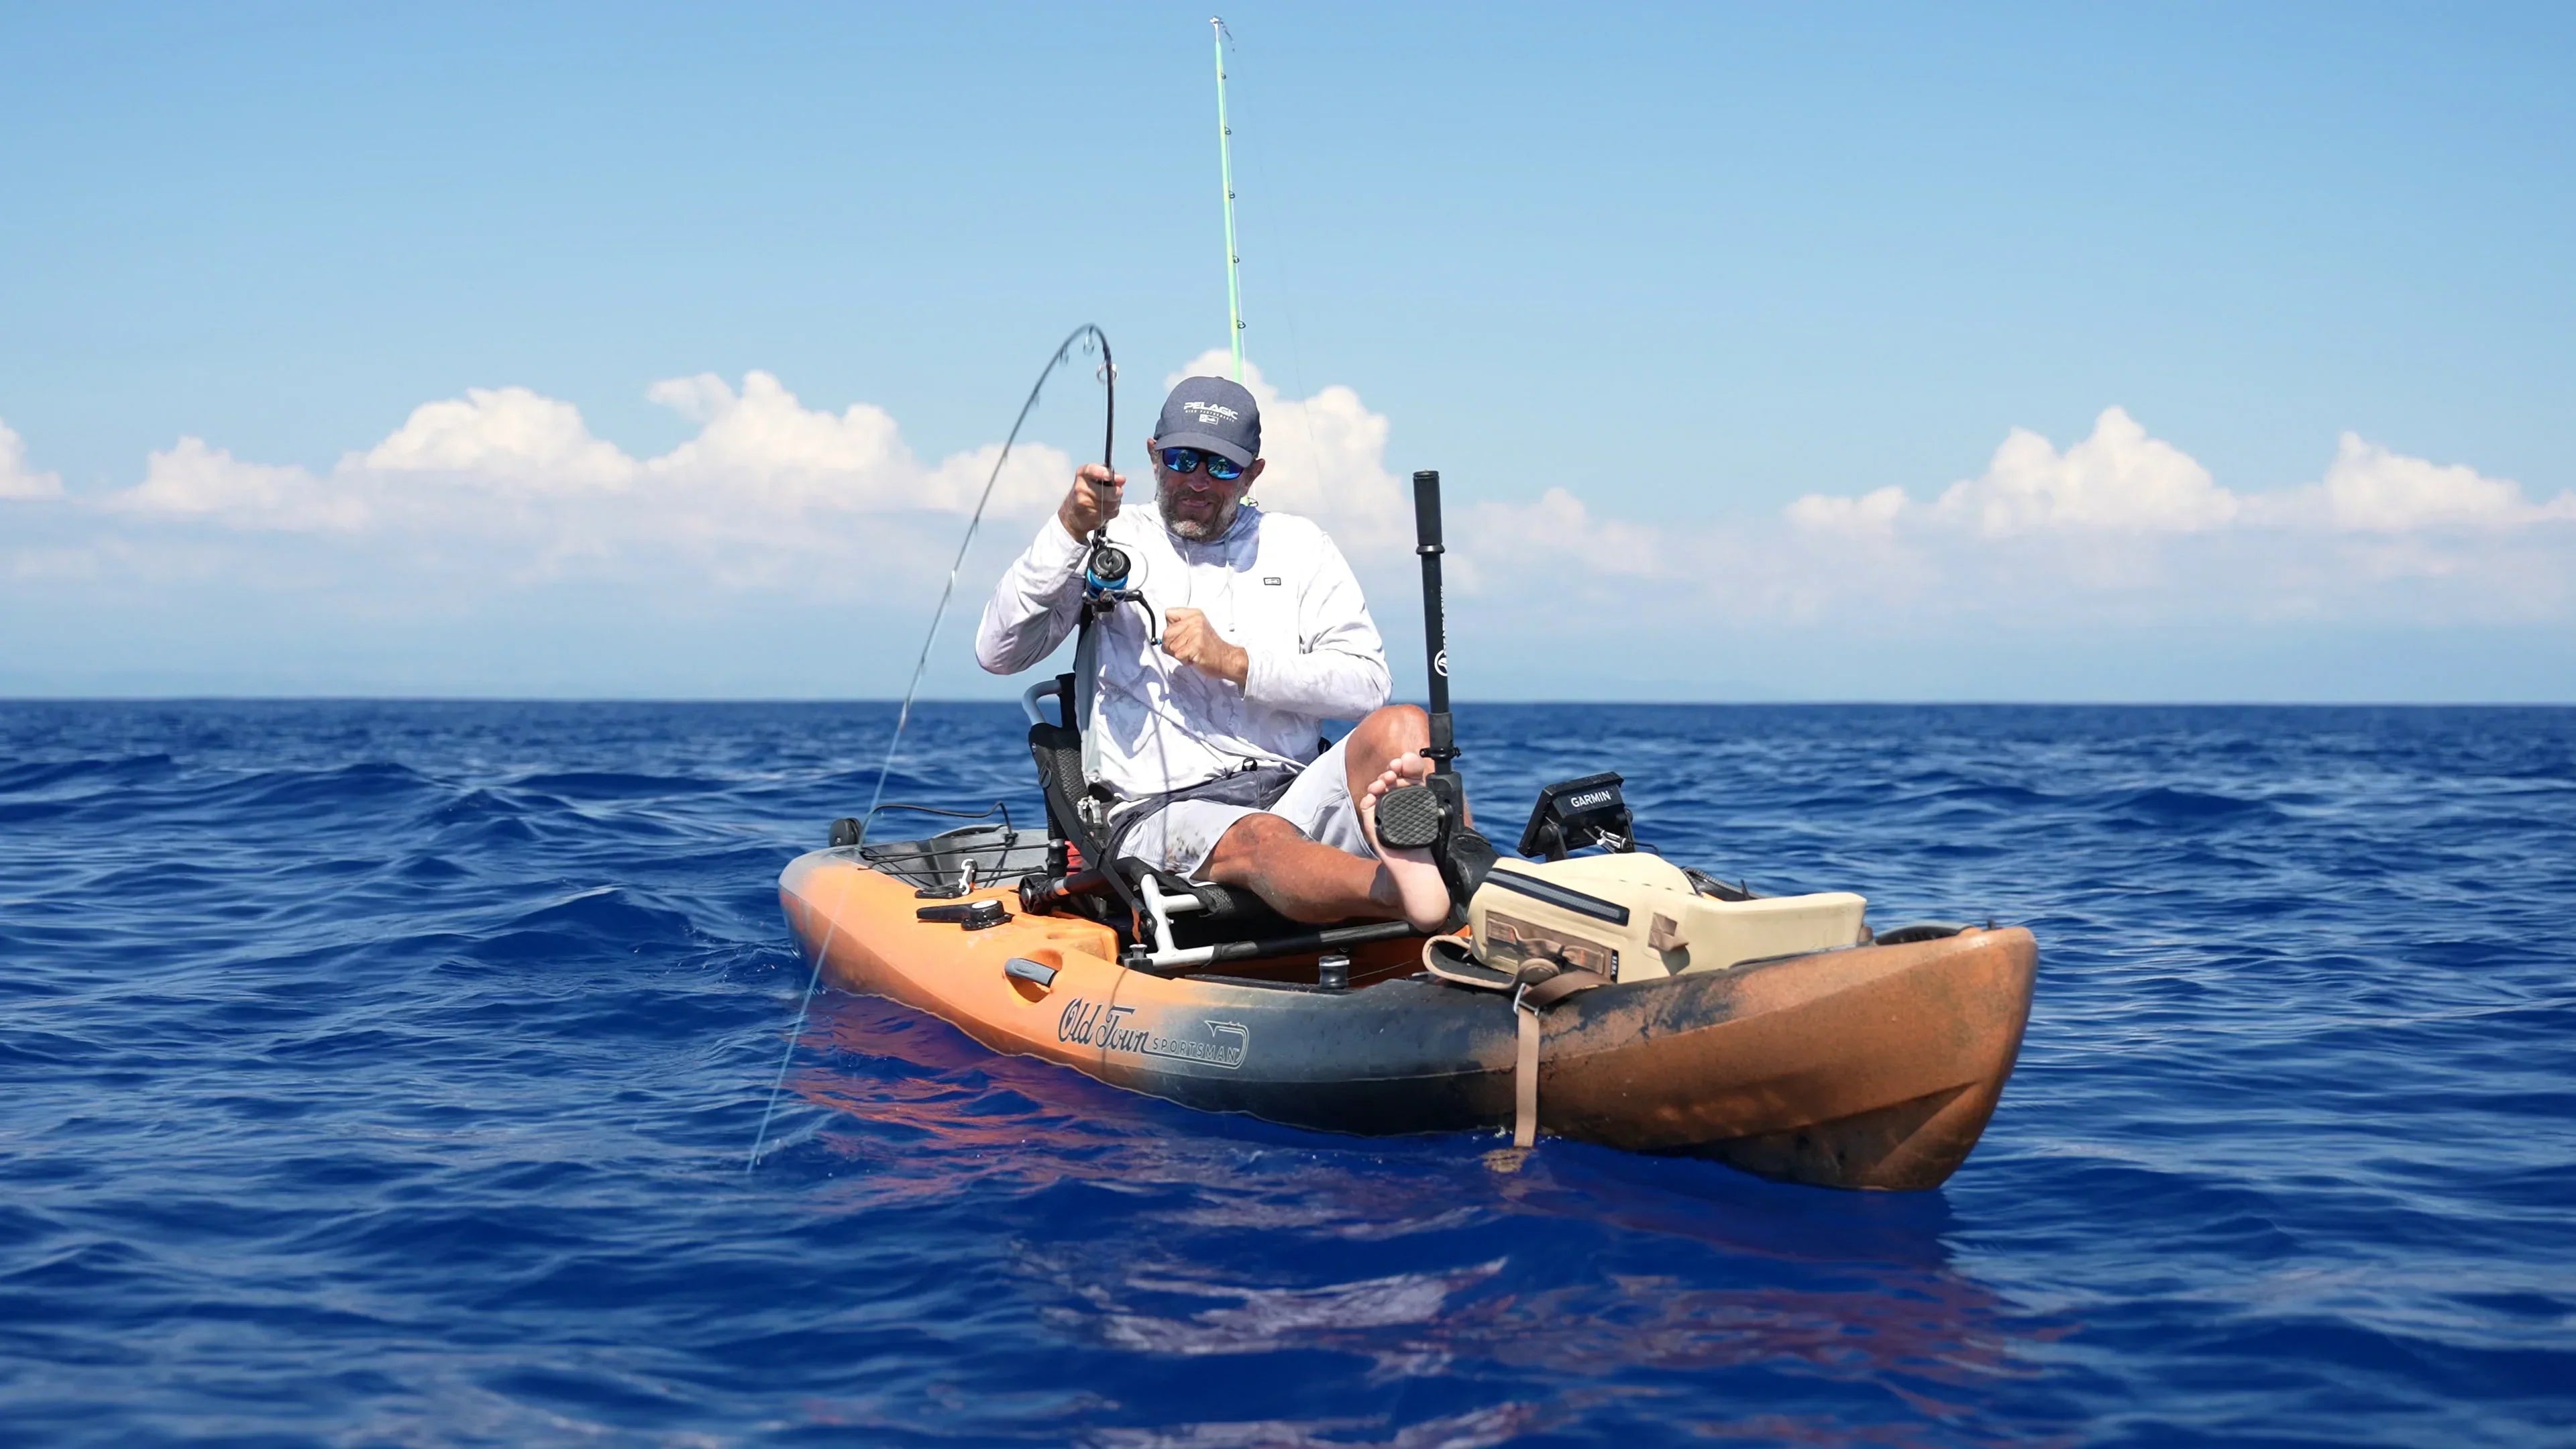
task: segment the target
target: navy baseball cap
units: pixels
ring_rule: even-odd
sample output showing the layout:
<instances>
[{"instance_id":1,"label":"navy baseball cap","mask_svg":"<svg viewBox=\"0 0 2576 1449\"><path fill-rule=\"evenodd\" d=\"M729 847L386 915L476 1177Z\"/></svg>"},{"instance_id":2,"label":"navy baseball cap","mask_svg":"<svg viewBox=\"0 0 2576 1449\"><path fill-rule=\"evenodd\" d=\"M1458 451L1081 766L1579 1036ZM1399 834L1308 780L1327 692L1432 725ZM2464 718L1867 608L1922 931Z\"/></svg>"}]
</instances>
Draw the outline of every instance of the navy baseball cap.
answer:
<instances>
[{"instance_id":1,"label":"navy baseball cap","mask_svg":"<svg viewBox=\"0 0 2576 1449\"><path fill-rule=\"evenodd\" d=\"M1241 385L1219 377L1187 377L1174 387L1163 407L1154 436L1157 447L1192 447L1212 452L1247 469L1260 455L1261 427L1258 407L1252 395Z\"/></svg>"}]
</instances>

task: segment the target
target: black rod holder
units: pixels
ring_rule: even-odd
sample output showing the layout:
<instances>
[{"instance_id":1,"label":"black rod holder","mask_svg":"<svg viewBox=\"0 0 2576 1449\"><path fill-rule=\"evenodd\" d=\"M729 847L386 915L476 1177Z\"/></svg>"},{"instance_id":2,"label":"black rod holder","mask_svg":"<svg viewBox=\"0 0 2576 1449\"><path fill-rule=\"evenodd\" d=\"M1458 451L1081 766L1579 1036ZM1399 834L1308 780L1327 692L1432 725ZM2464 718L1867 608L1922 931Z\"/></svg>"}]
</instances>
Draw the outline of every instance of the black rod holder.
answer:
<instances>
[{"instance_id":1,"label":"black rod holder","mask_svg":"<svg viewBox=\"0 0 2576 1449\"><path fill-rule=\"evenodd\" d=\"M1440 474L1433 469L1413 473L1414 500L1417 526L1417 553L1420 558L1425 622L1425 645L1428 664L1428 706L1430 743L1423 753L1434 762L1435 773L1450 774L1456 753L1445 639L1445 608L1441 559L1443 554Z\"/></svg>"}]
</instances>

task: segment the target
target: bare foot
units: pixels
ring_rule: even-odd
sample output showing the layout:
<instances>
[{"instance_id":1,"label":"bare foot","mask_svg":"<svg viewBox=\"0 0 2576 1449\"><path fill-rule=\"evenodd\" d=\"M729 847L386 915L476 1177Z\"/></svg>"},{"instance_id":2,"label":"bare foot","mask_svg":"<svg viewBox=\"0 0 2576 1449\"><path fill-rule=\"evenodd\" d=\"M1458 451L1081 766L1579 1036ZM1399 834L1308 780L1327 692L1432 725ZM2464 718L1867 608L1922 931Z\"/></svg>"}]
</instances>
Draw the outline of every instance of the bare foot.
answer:
<instances>
[{"instance_id":1,"label":"bare foot","mask_svg":"<svg viewBox=\"0 0 2576 1449\"><path fill-rule=\"evenodd\" d=\"M1415 754L1391 759L1388 768L1367 788L1364 799L1356 803L1366 836L1379 857L1384 878L1396 898L1385 903L1396 907L1412 927L1428 933L1446 926L1452 910L1451 896L1428 849L1401 849L1385 846L1379 839L1375 818L1377 802L1390 790L1426 780L1432 772L1432 762Z\"/></svg>"}]
</instances>

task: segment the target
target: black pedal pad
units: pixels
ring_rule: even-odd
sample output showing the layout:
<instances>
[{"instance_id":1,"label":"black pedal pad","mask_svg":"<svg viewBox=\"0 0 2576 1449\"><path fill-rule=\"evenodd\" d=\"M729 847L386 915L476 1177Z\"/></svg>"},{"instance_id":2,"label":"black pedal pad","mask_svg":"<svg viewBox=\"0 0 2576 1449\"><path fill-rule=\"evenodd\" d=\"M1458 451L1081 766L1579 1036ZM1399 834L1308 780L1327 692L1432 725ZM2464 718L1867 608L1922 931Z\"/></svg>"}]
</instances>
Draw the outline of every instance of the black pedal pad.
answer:
<instances>
[{"instance_id":1,"label":"black pedal pad","mask_svg":"<svg viewBox=\"0 0 2576 1449\"><path fill-rule=\"evenodd\" d=\"M1380 842L1391 848L1408 849L1429 847L1439 839L1444 813L1439 797L1426 785L1412 784L1393 788L1379 799L1375 812L1377 832Z\"/></svg>"}]
</instances>

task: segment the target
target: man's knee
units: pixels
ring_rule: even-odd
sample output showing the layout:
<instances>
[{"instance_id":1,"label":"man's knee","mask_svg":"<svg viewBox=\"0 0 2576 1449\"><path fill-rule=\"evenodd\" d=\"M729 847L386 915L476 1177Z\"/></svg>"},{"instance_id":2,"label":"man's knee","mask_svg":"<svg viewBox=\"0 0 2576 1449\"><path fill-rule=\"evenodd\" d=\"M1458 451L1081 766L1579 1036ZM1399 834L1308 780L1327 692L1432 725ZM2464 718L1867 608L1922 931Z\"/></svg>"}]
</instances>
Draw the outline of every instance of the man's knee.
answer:
<instances>
[{"instance_id":1,"label":"man's knee","mask_svg":"<svg viewBox=\"0 0 2576 1449\"><path fill-rule=\"evenodd\" d=\"M1381 707L1362 721L1355 734L1364 734L1374 741L1394 745L1428 742L1428 714L1421 707L1411 704L1396 704Z\"/></svg>"},{"instance_id":2,"label":"man's knee","mask_svg":"<svg viewBox=\"0 0 2576 1449\"><path fill-rule=\"evenodd\" d=\"M1382 721L1384 727L1428 735L1428 714L1421 706L1410 704L1394 704L1381 707L1372 713L1371 718Z\"/></svg>"},{"instance_id":3,"label":"man's knee","mask_svg":"<svg viewBox=\"0 0 2576 1449\"><path fill-rule=\"evenodd\" d=\"M1243 884L1263 853L1285 840L1304 840L1304 836L1284 817L1264 812L1257 812L1242 817L1227 829L1210 852L1203 870L1208 879L1225 884Z\"/></svg>"}]
</instances>

